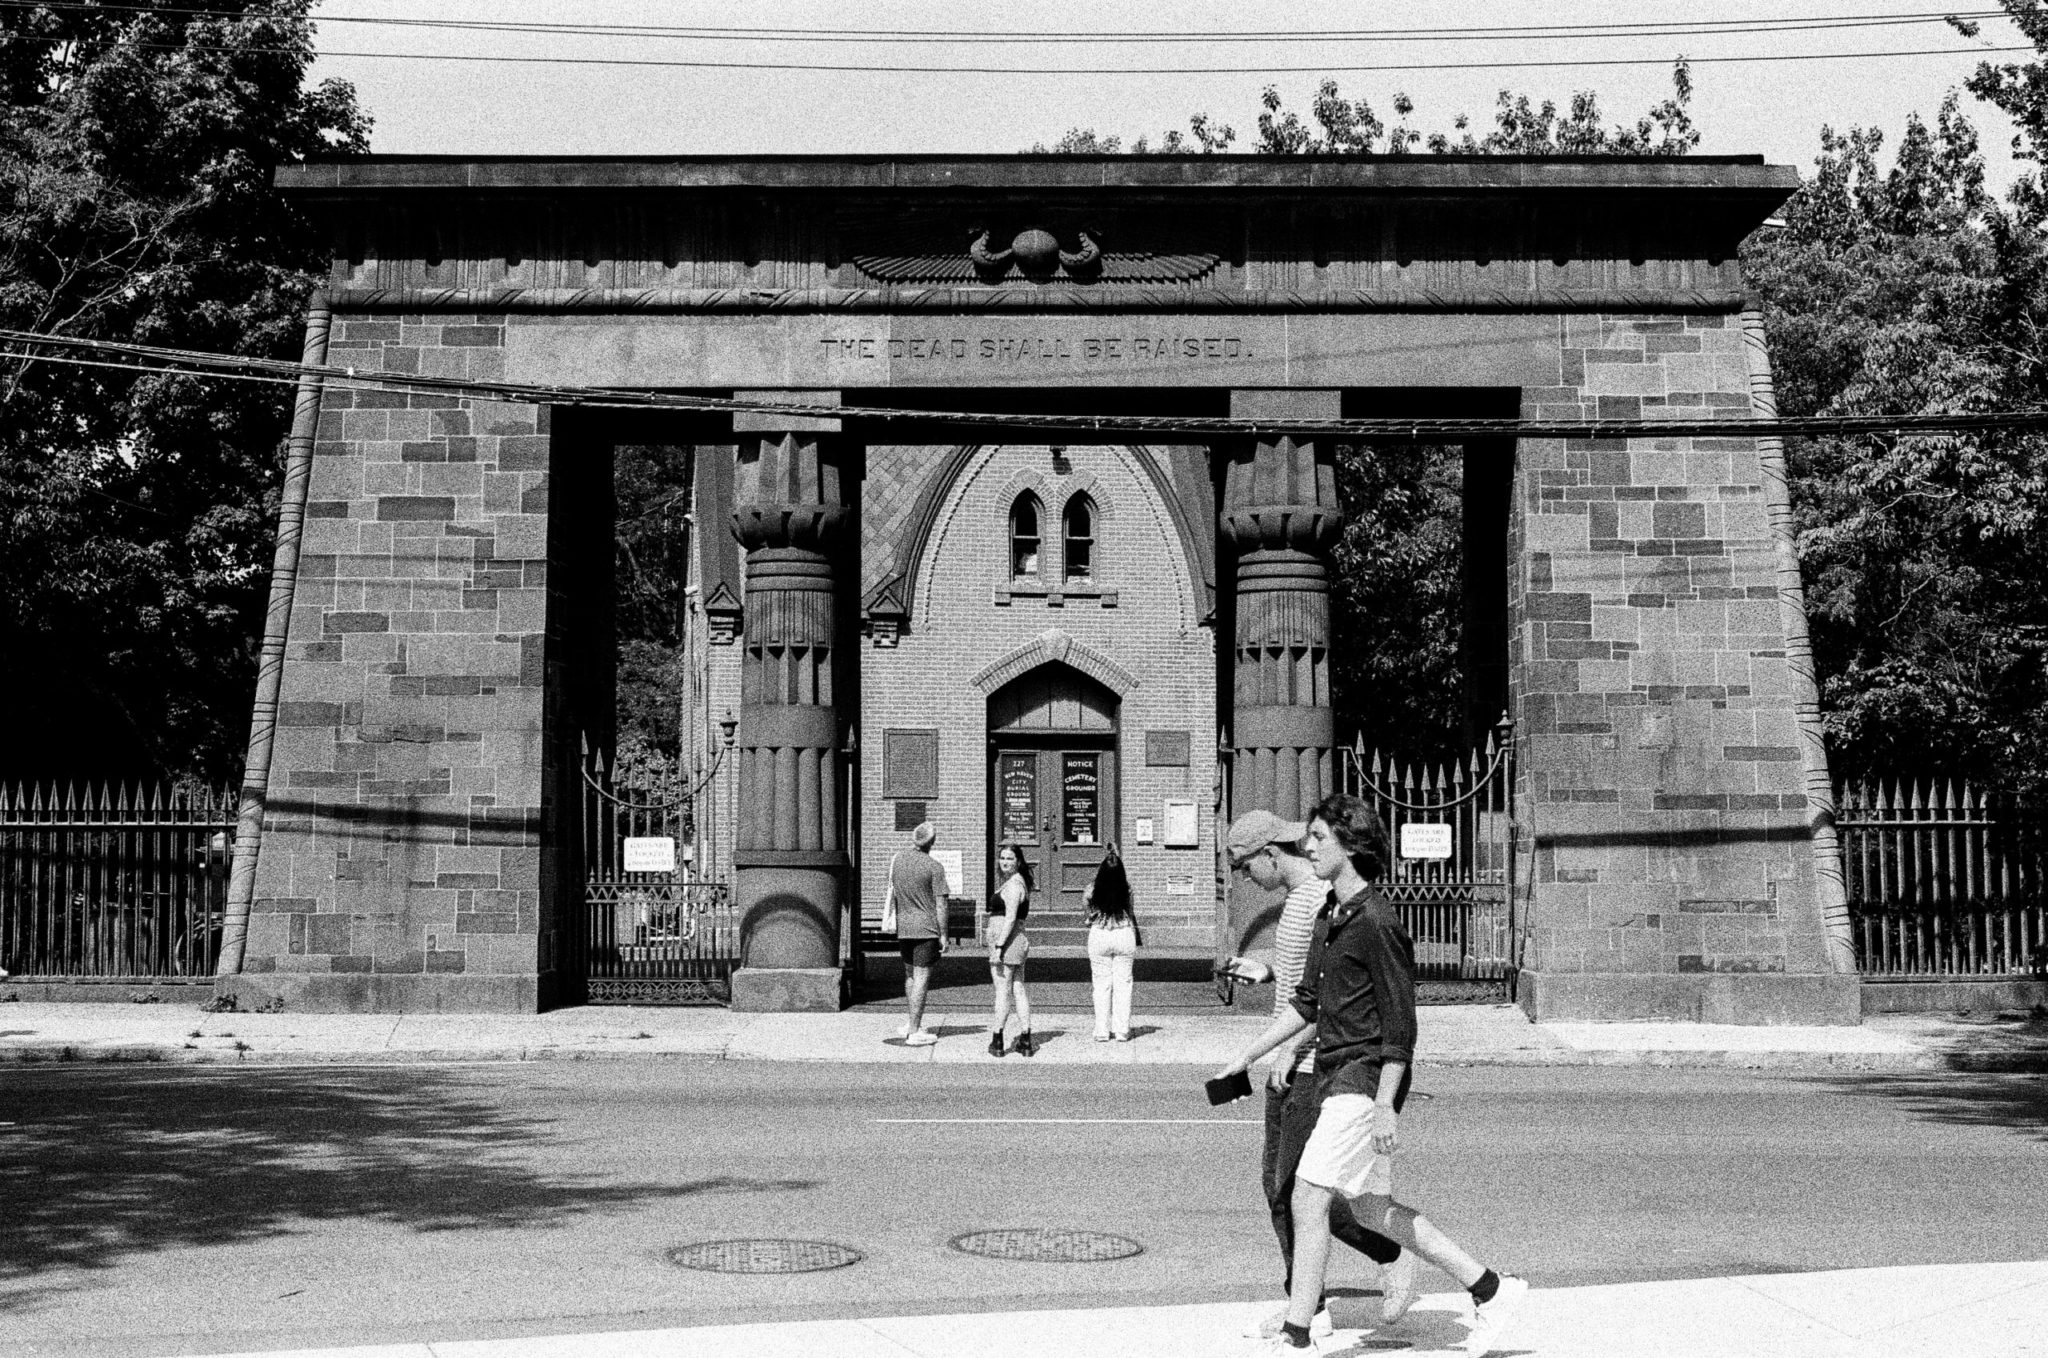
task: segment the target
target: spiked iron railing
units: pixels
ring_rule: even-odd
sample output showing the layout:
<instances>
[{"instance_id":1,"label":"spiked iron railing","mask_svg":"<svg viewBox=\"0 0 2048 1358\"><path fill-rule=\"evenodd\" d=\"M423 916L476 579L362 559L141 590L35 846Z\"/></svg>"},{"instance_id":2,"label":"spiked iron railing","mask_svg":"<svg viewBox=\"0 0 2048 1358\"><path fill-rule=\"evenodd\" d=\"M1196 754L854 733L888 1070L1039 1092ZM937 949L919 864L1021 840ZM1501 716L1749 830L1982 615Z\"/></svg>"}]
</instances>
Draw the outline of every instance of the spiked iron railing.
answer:
<instances>
[{"instance_id":1,"label":"spiked iron railing","mask_svg":"<svg viewBox=\"0 0 2048 1358\"><path fill-rule=\"evenodd\" d=\"M235 796L226 790L166 791L159 786L0 786L0 965L15 981L204 979L211 976L218 955L237 808Z\"/></svg>"},{"instance_id":2,"label":"spiked iron railing","mask_svg":"<svg viewBox=\"0 0 2048 1358\"><path fill-rule=\"evenodd\" d=\"M1463 757L1433 763L1398 759L1354 743L1341 757L1340 788L1369 802L1385 822L1397 855L1384 887L1415 941L1418 970L1425 979L1498 980L1509 976L1514 955L1511 903L1513 749L1504 726ZM1405 859L1398 856L1403 827L1411 825L1448 825L1452 851L1447 859Z\"/></svg>"},{"instance_id":3,"label":"spiked iron railing","mask_svg":"<svg viewBox=\"0 0 2048 1358\"><path fill-rule=\"evenodd\" d=\"M1868 978L2048 976L2048 818L2042 806L1950 778L1862 780L1840 784L1836 789L1839 827L1859 969Z\"/></svg>"}]
</instances>

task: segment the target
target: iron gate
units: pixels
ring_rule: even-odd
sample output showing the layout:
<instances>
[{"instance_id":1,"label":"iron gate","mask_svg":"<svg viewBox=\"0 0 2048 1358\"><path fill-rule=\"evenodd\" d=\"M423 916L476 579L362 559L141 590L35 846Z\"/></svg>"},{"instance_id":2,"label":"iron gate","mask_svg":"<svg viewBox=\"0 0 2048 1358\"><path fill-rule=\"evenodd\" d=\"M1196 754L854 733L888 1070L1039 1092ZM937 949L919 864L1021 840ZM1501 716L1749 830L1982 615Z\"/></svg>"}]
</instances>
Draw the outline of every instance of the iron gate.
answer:
<instances>
[{"instance_id":1,"label":"iron gate","mask_svg":"<svg viewBox=\"0 0 2048 1358\"><path fill-rule=\"evenodd\" d=\"M1414 943L1419 981L1510 982L1518 956L1513 894L1514 825L1512 820L1513 746L1505 720L1479 750L1435 766L1401 761L1365 749L1362 742L1340 752L1339 789L1367 800L1387 825L1396 856L1389 878L1380 884L1407 926ZM1404 828L1445 827L1410 835L1406 848L1420 848L1425 837L1434 838L1439 858L1404 857Z\"/></svg>"},{"instance_id":2,"label":"iron gate","mask_svg":"<svg viewBox=\"0 0 2048 1358\"><path fill-rule=\"evenodd\" d=\"M621 776L600 753L587 758L583 772L584 955L585 997L592 1004L722 1004L730 1002L730 979L739 957L739 920L728 884L697 877L694 862L694 792L680 778L642 773Z\"/></svg>"}]
</instances>

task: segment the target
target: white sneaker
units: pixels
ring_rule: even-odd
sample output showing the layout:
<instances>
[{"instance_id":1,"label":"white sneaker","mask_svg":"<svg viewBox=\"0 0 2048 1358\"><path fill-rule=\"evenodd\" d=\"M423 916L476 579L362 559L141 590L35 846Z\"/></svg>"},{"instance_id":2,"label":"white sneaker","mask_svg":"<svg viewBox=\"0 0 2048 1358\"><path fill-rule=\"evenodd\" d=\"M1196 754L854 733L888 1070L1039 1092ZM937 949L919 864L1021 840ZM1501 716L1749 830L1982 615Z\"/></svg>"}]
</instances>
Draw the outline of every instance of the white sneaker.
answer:
<instances>
[{"instance_id":1,"label":"white sneaker","mask_svg":"<svg viewBox=\"0 0 2048 1358\"><path fill-rule=\"evenodd\" d=\"M1390 1325L1398 1322L1416 1300L1419 1293L1418 1267L1417 1258L1413 1250L1404 1249L1399 1256L1381 1269L1381 1291L1380 1317L1383 1324Z\"/></svg>"},{"instance_id":2,"label":"white sneaker","mask_svg":"<svg viewBox=\"0 0 2048 1358\"><path fill-rule=\"evenodd\" d=\"M1287 1314L1287 1305L1283 1304L1266 1315L1258 1318L1243 1331L1245 1337L1262 1339L1280 1336ZM1312 1340L1330 1335L1333 1331L1333 1322L1327 1304L1313 1317L1309 1328Z\"/></svg>"},{"instance_id":3,"label":"white sneaker","mask_svg":"<svg viewBox=\"0 0 2048 1358\"><path fill-rule=\"evenodd\" d=\"M918 1047L935 1045L938 1041L937 1035L929 1029L920 1029L907 1035L904 1039L905 1046Z\"/></svg>"},{"instance_id":4,"label":"white sneaker","mask_svg":"<svg viewBox=\"0 0 2048 1358\"><path fill-rule=\"evenodd\" d=\"M1471 1358L1479 1358L1500 1346L1505 1331L1529 1289L1529 1284L1523 1279L1509 1275L1500 1275L1499 1288L1492 1300L1483 1304L1474 1303L1474 1323L1462 1349Z\"/></svg>"},{"instance_id":5,"label":"white sneaker","mask_svg":"<svg viewBox=\"0 0 2048 1358\"><path fill-rule=\"evenodd\" d=\"M1327 1329L1319 1337L1312 1327L1310 1343L1304 1347L1298 1347L1289 1343L1285 1336L1277 1330L1272 1334L1258 1339L1247 1358L1319 1358L1323 1347L1320 1341L1328 1335Z\"/></svg>"}]
</instances>

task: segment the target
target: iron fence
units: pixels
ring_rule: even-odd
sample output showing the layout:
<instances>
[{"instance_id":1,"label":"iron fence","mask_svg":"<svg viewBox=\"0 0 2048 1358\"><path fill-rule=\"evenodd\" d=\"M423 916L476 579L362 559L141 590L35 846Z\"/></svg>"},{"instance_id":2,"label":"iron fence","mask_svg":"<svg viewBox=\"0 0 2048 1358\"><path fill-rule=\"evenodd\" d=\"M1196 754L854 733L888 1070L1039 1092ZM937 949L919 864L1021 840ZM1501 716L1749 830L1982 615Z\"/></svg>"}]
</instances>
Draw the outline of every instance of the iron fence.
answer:
<instances>
[{"instance_id":1,"label":"iron fence","mask_svg":"<svg viewBox=\"0 0 2048 1358\"><path fill-rule=\"evenodd\" d=\"M1512 972L1515 957L1511 894L1513 753L1497 733L1464 757L1436 763L1404 761L1366 750L1361 741L1340 753L1339 789L1364 798L1388 826L1396 857L1382 888L1408 928L1415 947L1418 979L1433 981L1504 981ZM1404 857L1407 849L1428 849L1432 857ZM1404 839L1405 827L1431 827Z\"/></svg>"},{"instance_id":2,"label":"iron fence","mask_svg":"<svg viewBox=\"0 0 2048 1358\"><path fill-rule=\"evenodd\" d=\"M1927 779L1848 782L1837 787L1837 821L1860 971L1870 978L2048 976L2048 819L2039 805L1952 779Z\"/></svg>"},{"instance_id":3,"label":"iron fence","mask_svg":"<svg viewBox=\"0 0 2048 1358\"><path fill-rule=\"evenodd\" d=\"M585 925L582 962L586 996L590 1003L692 1004L729 1002L731 974L740 958L740 922L728 884L696 877L694 803L702 785L691 787L677 774L621 772L599 752L585 757L582 837ZM633 855L651 850L664 865L651 869Z\"/></svg>"},{"instance_id":4,"label":"iron fence","mask_svg":"<svg viewBox=\"0 0 2048 1358\"><path fill-rule=\"evenodd\" d=\"M16 980L59 979L153 980L210 976L217 961L236 808L234 793L120 786L19 786L0 788L0 966Z\"/></svg>"}]
</instances>

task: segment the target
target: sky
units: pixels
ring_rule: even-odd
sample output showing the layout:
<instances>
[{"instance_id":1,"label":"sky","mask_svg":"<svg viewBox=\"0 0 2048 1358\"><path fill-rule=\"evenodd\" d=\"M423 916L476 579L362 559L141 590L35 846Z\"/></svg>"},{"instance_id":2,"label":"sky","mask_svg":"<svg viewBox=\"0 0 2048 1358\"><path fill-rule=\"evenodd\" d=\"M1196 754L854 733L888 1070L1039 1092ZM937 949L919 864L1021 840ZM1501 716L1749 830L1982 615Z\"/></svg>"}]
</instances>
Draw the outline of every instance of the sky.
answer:
<instances>
[{"instance_id":1,"label":"sky","mask_svg":"<svg viewBox=\"0 0 2048 1358\"><path fill-rule=\"evenodd\" d=\"M1609 124L1632 119L1670 93L1670 62L1681 53L1695 60L1693 113L1706 154L1754 154L1808 171L1823 127L1877 126L1892 146L1912 111L1929 118L1991 48L2021 41L2010 20L1988 18L1974 43L1937 22L1777 32L1487 37L1475 27L1788 21L1939 14L1926 0L1726 0L1622 5L1571 0L1386 0L1382 3L1255 0L997 0L877 3L817 0L327 0L317 7L319 74L352 80L375 123L371 149L386 154L525 155L1016 152L1080 126L1129 139L1185 126L1197 111L1238 128L1240 147L1252 138L1262 89L1270 83L1302 115L1322 73L1334 75L1347 98L1366 97L1389 122L1395 92L1413 97L1419 126L1446 129L1461 111L1483 128L1501 88L1565 102L1574 90L1597 90ZM1011 44L808 42L445 30L345 22L348 17L817 30L1026 34ZM2011 182L2010 124L1965 94L1964 105L1983 138L1995 189ZM580 65L562 59L600 57L687 62L804 63L859 66L851 71ZM1939 55L1717 63L1716 57L1932 50ZM1354 40L1227 41L1218 34L1269 31L1369 34ZM1195 36L1194 42L1073 43L1058 35L1108 33ZM1001 67L999 72L934 73L873 70L878 65ZM1456 65L1461 68L1343 72L1336 67L1386 64ZM1073 74L1073 67L1170 68L1177 73ZM540 57L533 63L461 62L454 55ZM1401 29L1440 29L1436 37L1401 41ZM1994 0L1980 0L1962 13L1997 9ZM1649 64L1587 64L1645 58Z\"/></svg>"}]
</instances>

